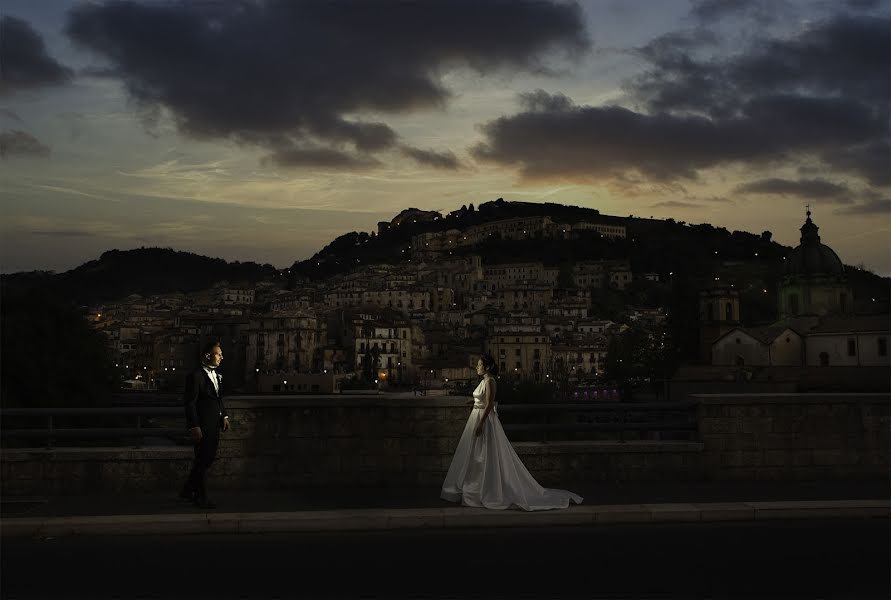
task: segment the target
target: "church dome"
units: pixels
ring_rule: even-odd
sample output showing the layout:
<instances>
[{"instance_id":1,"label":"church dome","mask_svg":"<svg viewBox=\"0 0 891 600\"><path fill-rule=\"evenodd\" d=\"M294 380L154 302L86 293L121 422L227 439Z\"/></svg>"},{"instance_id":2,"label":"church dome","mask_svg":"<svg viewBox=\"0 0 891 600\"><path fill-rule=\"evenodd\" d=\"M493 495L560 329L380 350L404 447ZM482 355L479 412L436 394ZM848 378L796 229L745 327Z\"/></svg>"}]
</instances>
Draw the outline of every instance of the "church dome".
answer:
<instances>
[{"instance_id":1,"label":"church dome","mask_svg":"<svg viewBox=\"0 0 891 600\"><path fill-rule=\"evenodd\" d=\"M811 213L808 209L806 223L800 228L801 234L800 245L794 249L784 262L783 269L783 275L787 277L810 277L814 276L831 277L844 277L843 263L839 257L830 247L820 243L818 228L810 218Z\"/></svg>"}]
</instances>

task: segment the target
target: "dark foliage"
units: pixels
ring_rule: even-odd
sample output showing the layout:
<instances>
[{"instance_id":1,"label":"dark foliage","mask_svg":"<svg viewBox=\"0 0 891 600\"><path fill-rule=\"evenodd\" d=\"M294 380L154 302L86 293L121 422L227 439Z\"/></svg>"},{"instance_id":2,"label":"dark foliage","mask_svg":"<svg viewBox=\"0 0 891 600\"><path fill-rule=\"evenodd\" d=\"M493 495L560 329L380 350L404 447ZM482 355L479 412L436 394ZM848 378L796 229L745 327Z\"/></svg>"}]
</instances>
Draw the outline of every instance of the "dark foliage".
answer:
<instances>
[{"instance_id":1,"label":"dark foliage","mask_svg":"<svg viewBox=\"0 0 891 600\"><path fill-rule=\"evenodd\" d=\"M146 295L175 292L190 292L206 289L221 280L227 280L231 283L271 280L280 276L279 271L269 264L260 265L252 262L233 262L165 248L141 248L132 250L111 250L103 253L99 259L88 262L72 270L56 275L45 273L20 273L3 276L3 284L19 287L40 286L51 292L83 304L88 304L118 299L134 294Z\"/></svg>"},{"instance_id":2,"label":"dark foliage","mask_svg":"<svg viewBox=\"0 0 891 600\"><path fill-rule=\"evenodd\" d=\"M2 394L2 407L23 406L46 407L77 406L82 407L102 405L108 402L115 380L115 373L102 335L90 328L86 320L69 299L39 286L26 287L4 285L2 289L2 329L0 333L2 366Z\"/></svg>"}]
</instances>

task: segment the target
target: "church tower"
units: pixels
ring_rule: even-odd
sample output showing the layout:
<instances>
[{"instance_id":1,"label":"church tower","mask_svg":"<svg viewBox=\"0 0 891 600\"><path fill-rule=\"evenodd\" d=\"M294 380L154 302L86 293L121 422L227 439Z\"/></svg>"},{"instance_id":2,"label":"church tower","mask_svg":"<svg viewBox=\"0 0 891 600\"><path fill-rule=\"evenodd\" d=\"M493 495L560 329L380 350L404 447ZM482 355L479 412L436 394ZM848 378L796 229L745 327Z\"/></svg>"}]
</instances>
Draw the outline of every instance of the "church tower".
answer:
<instances>
[{"instance_id":1,"label":"church tower","mask_svg":"<svg viewBox=\"0 0 891 600\"><path fill-rule=\"evenodd\" d=\"M728 331L738 326L740 322L740 292L729 285L715 280L699 293L699 324L700 334L699 338L700 360L708 364L711 364L711 350L713 342Z\"/></svg>"}]
</instances>

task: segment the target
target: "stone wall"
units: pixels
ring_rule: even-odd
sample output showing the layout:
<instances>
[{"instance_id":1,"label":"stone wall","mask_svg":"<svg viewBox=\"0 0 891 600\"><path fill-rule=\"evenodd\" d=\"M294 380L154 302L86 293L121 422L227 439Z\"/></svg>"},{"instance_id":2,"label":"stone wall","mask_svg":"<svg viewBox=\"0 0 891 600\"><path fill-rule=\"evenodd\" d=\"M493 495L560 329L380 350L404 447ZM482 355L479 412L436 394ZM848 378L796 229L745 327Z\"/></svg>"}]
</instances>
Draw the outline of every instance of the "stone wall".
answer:
<instances>
[{"instance_id":1,"label":"stone wall","mask_svg":"<svg viewBox=\"0 0 891 600\"><path fill-rule=\"evenodd\" d=\"M105 492L129 492L173 490L184 481L189 471L193 452L190 447L116 448L58 448L4 449L0 460L2 496L43 496Z\"/></svg>"},{"instance_id":2,"label":"stone wall","mask_svg":"<svg viewBox=\"0 0 891 600\"><path fill-rule=\"evenodd\" d=\"M776 394L698 396L700 442L630 441L517 442L513 445L534 476L544 485L565 487L592 482L742 480L803 480L888 477L889 464L889 396L885 394ZM211 471L212 487L266 490L320 486L438 486L442 482L471 407L465 397L318 397L231 398L228 404L234 427L223 436L218 459ZM41 495L112 491L176 490L186 477L192 457L191 447L109 448L4 449L0 462L3 495Z\"/></svg>"},{"instance_id":3,"label":"stone wall","mask_svg":"<svg viewBox=\"0 0 891 600\"><path fill-rule=\"evenodd\" d=\"M326 398L241 400L226 402L234 425L221 444L213 479L219 485L229 487L293 487L319 485L361 486L366 485L432 485L441 482L470 410L466 397L391 398L380 396L345 398L330 396Z\"/></svg>"},{"instance_id":4,"label":"stone wall","mask_svg":"<svg viewBox=\"0 0 891 600\"><path fill-rule=\"evenodd\" d=\"M704 474L708 480L816 480L858 478L887 478L889 471L889 429L891 425L891 397L887 394L837 394L730 394L693 396L699 403L698 424L703 447Z\"/></svg>"}]
</instances>

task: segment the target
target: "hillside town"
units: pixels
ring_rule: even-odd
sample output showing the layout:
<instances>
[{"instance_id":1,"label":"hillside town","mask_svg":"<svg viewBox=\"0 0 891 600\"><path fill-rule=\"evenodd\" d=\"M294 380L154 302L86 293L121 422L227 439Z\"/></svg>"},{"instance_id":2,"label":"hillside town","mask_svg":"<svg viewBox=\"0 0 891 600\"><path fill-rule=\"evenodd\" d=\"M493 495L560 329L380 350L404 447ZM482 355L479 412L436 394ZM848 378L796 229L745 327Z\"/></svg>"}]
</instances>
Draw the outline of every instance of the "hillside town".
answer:
<instances>
[{"instance_id":1,"label":"hillside town","mask_svg":"<svg viewBox=\"0 0 891 600\"><path fill-rule=\"evenodd\" d=\"M316 281L302 280L288 287L270 281L247 286L222 280L203 292L130 297L90 308L89 318L94 328L104 332L124 389L175 390L194 363L200 341L211 338L221 340L228 388L246 393L332 393L352 389L464 392L475 379L474 364L481 353L491 353L504 377L540 383L561 382L564 387L615 390L629 384L615 379L623 339L633 339L634 383L655 382L673 375L658 367L674 350L666 328L667 306L633 306L627 293L637 280L655 286L671 286L665 275L634 271L628 259L577 260L567 268L542 261L494 261L475 250L489 238L523 241L571 239L584 234L624 239L626 229L618 218L562 223L548 216L511 218L414 235L391 264L357 264L351 271ZM782 281L778 282L778 322L746 328L740 322L740 291L716 278L704 283L699 294L700 361L679 370L681 378L724 380L752 377L756 370L821 366L888 366L888 316L853 316L853 299L840 258L822 243L808 211L799 246L784 260ZM378 223L378 233L412 222L448 219L437 212L408 209L389 222ZM624 300L619 313L601 315L593 299L608 292Z\"/></svg>"}]
</instances>

